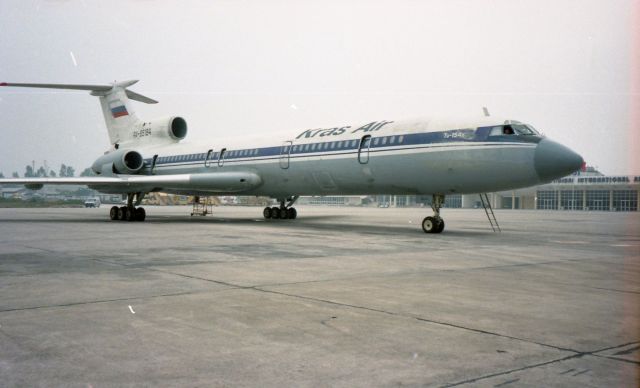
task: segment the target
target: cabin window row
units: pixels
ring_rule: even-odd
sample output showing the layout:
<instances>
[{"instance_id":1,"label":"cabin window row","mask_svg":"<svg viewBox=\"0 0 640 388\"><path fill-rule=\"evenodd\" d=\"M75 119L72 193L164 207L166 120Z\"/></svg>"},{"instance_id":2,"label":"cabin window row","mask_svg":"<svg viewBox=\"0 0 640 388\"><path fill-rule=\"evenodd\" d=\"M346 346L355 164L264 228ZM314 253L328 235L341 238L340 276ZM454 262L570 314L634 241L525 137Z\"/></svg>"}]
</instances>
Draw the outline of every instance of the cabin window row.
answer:
<instances>
[{"instance_id":1,"label":"cabin window row","mask_svg":"<svg viewBox=\"0 0 640 388\"><path fill-rule=\"evenodd\" d=\"M354 149L359 146L360 139L308 144L298 145L294 145L292 149L292 153L298 153L329 150L337 150ZM208 153L200 153L198 154L178 155L158 158L158 163L173 163L195 161L203 161L207 158ZM371 141L372 146L380 146L402 144L404 141L404 136L375 137ZM260 149L245 149L243 150L237 150L225 151L223 154L225 158L250 157L259 155ZM217 160L221 152L212 152L209 156L209 160ZM285 146L285 152L287 152L289 146Z\"/></svg>"},{"instance_id":2,"label":"cabin window row","mask_svg":"<svg viewBox=\"0 0 640 388\"><path fill-rule=\"evenodd\" d=\"M161 157L158 160L159 163L171 163L193 161L204 161L207 157L208 153L202 153L200 154L176 155L175 156ZM259 149L247 149L243 150L224 151L224 158L240 157L255 156L259 154ZM214 160L218 159L220 153L218 152L210 153L209 160Z\"/></svg>"},{"instance_id":3,"label":"cabin window row","mask_svg":"<svg viewBox=\"0 0 640 388\"><path fill-rule=\"evenodd\" d=\"M294 145L292 149L292 153L300 153L312 151L338 150L353 149L358 148L360 140L355 138L354 140L350 140L329 142L308 144L298 145ZM404 136L387 136L385 137L379 137L373 138L372 143L373 146L379 146L402 144L404 140ZM288 146L285 147L285 152L288 152Z\"/></svg>"}]
</instances>

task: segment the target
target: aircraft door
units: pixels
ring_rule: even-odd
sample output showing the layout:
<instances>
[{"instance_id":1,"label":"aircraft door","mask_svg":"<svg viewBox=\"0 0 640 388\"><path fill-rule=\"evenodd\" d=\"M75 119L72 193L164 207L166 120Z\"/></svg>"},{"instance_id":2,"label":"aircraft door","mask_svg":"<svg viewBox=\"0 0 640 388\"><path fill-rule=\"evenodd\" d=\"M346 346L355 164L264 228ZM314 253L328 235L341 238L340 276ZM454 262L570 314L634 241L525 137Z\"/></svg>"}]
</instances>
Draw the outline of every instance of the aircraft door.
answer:
<instances>
[{"instance_id":1,"label":"aircraft door","mask_svg":"<svg viewBox=\"0 0 640 388\"><path fill-rule=\"evenodd\" d=\"M218 161L218 166L221 167L224 165L224 160L226 152L226 148L222 148L219 154Z\"/></svg>"},{"instance_id":2,"label":"aircraft door","mask_svg":"<svg viewBox=\"0 0 640 388\"><path fill-rule=\"evenodd\" d=\"M292 141L285 141L282 146L281 149L280 157L279 161L281 169L288 169L290 164L290 155L292 147Z\"/></svg>"},{"instance_id":3,"label":"aircraft door","mask_svg":"<svg viewBox=\"0 0 640 388\"><path fill-rule=\"evenodd\" d=\"M360 164L367 164L369 160L369 154L371 142L371 135L366 135L361 138L358 151L358 160Z\"/></svg>"},{"instance_id":4,"label":"aircraft door","mask_svg":"<svg viewBox=\"0 0 640 388\"><path fill-rule=\"evenodd\" d=\"M158 157L157 153L156 155L153 156L151 167L150 172L151 170L151 175L155 175L156 171L156 165Z\"/></svg>"},{"instance_id":5,"label":"aircraft door","mask_svg":"<svg viewBox=\"0 0 640 388\"><path fill-rule=\"evenodd\" d=\"M206 167L210 167L211 165L211 159L213 155L213 149L209 149L211 150L208 150L204 163L205 168Z\"/></svg>"}]
</instances>

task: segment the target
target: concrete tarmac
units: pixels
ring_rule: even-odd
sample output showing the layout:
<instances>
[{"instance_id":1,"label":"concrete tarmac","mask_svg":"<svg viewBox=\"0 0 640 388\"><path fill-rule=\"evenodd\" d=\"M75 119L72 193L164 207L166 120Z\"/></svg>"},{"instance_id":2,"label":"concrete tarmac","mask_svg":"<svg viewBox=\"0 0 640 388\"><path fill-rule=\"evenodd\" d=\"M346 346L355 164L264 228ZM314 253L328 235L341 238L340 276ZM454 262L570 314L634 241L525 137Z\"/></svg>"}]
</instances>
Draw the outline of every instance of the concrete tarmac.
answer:
<instances>
[{"instance_id":1,"label":"concrete tarmac","mask_svg":"<svg viewBox=\"0 0 640 388\"><path fill-rule=\"evenodd\" d=\"M0 209L0 387L72 386L85 387L128 386L408 386L567 387L638 386L640 359L640 213L526 211L496 210L503 232L493 234L482 210L442 209L447 229L440 235L424 235L419 224L431 209L374 209L331 207L298 207L298 220L262 220L262 208L216 207L212 216L191 218L187 207L146 207L148 218L144 223L107 220L108 205L97 209Z\"/></svg>"}]
</instances>

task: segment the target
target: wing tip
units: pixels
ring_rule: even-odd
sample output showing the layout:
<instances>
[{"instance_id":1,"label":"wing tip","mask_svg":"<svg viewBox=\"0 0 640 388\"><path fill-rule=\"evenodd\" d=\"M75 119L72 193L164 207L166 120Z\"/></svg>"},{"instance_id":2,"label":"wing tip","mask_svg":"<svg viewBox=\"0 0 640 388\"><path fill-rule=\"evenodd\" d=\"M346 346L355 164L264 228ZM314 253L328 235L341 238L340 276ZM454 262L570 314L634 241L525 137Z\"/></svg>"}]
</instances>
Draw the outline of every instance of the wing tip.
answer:
<instances>
[{"instance_id":1,"label":"wing tip","mask_svg":"<svg viewBox=\"0 0 640 388\"><path fill-rule=\"evenodd\" d=\"M6 82L0 82L0 86L8 86L8 83Z\"/></svg>"}]
</instances>

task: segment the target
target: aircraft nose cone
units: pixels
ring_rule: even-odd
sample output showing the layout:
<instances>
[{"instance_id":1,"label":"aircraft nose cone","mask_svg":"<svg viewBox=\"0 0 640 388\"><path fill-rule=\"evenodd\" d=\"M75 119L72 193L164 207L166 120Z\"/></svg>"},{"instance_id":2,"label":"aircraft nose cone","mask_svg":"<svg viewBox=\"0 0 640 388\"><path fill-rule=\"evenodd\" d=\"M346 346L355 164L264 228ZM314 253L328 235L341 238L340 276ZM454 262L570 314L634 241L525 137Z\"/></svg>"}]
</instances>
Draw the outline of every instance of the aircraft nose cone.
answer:
<instances>
[{"instance_id":1,"label":"aircraft nose cone","mask_svg":"<svg viewBox=\"0 0 640 388\"><path fill-rule=\"evenodd\" d=\"M534 161L534 166L538 176L542 182L548 182L566 176L580 168L584 162L582 157L567 147L548 139L543 139L538 144L535 152Z\"/></svg>"}]
</instances>

